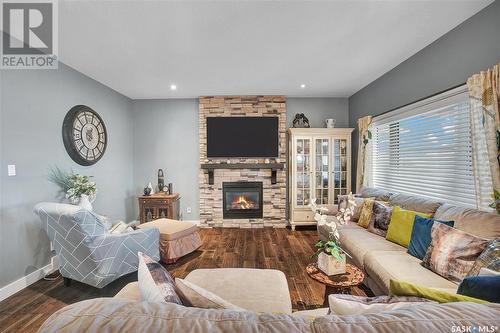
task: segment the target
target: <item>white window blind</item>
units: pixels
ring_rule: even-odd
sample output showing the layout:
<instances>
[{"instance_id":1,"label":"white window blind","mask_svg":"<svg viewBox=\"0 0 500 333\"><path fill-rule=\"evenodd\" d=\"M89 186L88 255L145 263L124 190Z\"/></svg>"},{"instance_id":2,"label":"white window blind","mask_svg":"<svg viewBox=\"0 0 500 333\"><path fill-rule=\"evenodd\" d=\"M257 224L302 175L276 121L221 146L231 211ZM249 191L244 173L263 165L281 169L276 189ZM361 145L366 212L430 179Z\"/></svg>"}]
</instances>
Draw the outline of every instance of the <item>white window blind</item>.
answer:
<instances>
[{"instance_id":1,"label":"white window blind","mask_svg":"<svg viewBox=\"0 0 500 333\"><path fill-rule=\"evenodd\" d=\"M372 134L372 179L374 187L398 193L404 193L423 196L454 204L477 207L476 194L472 156L471 127L467 92L465 87L458 88L374 118L371 128Z\"/></svg>"}]
</instances>

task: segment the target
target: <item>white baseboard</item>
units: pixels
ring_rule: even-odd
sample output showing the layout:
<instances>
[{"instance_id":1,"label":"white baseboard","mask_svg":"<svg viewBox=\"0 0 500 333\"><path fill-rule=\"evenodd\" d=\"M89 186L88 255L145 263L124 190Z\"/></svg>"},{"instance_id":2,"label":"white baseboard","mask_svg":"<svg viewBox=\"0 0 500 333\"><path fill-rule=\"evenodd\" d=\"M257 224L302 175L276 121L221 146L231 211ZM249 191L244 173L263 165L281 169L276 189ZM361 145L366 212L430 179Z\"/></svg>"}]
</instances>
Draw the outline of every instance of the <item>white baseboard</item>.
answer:
<instances>
[{"instance_id":1,"label":"white baseboard","mask_svg":"<svg viewBox=\"0 0 500 333\"><path fill-rule=\"evenodd\" d=\"M51 263L11 283L1 288L0 289L0 302L7 298L41 279L46 275L54 271L59 267L58 258L56 255L51 258Z\"/></svg>"}]
</instances>

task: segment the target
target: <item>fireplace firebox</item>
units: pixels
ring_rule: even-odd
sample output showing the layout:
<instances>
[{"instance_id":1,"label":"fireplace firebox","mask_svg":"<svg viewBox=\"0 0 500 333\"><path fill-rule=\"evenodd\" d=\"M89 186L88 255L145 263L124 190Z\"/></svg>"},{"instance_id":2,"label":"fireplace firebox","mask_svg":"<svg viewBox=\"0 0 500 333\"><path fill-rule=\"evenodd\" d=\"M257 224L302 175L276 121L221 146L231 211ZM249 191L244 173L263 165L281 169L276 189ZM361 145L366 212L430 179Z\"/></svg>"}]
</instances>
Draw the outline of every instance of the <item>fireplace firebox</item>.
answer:
<instances>
[{"instance_id":1,"label":"fireplace firebox","mask_svg":"<svg viewBox=\"0 0 500 333\"><path fill-rule=\"evenodd\" d=\"M262 182L223 182L223 219L238 219L259 218L263 218L263 189Z\"/></svg>"}]
</instances>

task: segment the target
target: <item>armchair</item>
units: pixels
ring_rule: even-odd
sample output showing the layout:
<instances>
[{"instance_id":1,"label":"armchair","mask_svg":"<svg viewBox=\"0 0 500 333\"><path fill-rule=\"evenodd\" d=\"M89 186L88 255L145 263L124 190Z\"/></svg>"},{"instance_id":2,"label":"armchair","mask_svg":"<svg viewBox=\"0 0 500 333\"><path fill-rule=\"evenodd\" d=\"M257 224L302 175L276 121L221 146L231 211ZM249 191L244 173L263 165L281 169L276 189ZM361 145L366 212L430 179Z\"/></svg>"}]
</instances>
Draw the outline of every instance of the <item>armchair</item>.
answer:
<instances>
[{"instance_id":1,"label":"armchair","mask_svg":"<svg viewBox=\"0 0 500 333\"><path fill-rule=\"evenodd\" d=\"M155 260L159 260L159 230L155 228L137 230L123 234L110 234L100 216L93 212L74 205L54 203L39 203L34 208L34 212L38 215L49 238L53 243L54 249L59 258L60 265L59 270L67 285L73 279L100 288L105 286L123 275L136 271L138 266L137 252L143 252Z\"/></svg>"}]
</instances>

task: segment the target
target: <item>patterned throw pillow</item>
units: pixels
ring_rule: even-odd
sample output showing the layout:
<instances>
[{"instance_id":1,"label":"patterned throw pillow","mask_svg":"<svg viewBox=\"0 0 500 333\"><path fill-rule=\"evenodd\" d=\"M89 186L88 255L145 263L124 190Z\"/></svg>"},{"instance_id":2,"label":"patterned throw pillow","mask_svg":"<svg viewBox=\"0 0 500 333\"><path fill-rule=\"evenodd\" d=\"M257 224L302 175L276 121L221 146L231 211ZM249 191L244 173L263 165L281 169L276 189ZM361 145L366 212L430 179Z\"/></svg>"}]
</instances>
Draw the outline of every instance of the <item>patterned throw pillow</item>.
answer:
<instances>
[{"instance_id":1,"label":"patterned throw pillow","mask_svg":"<svg viewBox=\"0 0 500 333\"><path fill-rule=\"evenodd\" d=\"M371 313L378 313L398 309L406 306L410 306L425 303L438 303L433 301L418 297L404 296L385 296L367 297L339 294L332 294L328 297L330 313L336 315L359 315Z\"/></svg>"},{"instance_id":2,"label":"patterned throw pillow","mask_svg":"<svg viewBox=\"0 0 500 333\"><path fill-rule=\"evenodd\" d=\"M143 300L153 302L159 302L174 303L182 305L181 301L175 290L175 283L173 279L166 269L162 265L140 252L138 254L139 259L138 272L138 283L140 292Z\"/></svg>"},{"instance_id":3,"label":"patterned throw pillow","mask_svg":"<svg viewBox=\"0 0 500 333\"><path fill-rule=\"evenodd\" d=\"M485 249L477 259L473 265L471 270L468 272L467 276L477 276L482 268L484 267L494 271L500 271L500 239L497 239L490 241Z\"/></svg>"},{"instance_id":4,"label":"patterned throw pillow","mask_svg":"<svg viewBox=\"0 0 500 333\"><path fill-rule=\"evenodd\" d=\"M488 240L479 238L475 236L441 223L434 223L431 232L431 243L423 260L422 265L427 268L451 281L460 283L466 275L471 269L476 259L483 251L488 243Z\"/></svg>"},{"instance_id":5,"label":"patterned throw pillow","mask_svg":"<svg viewBox=\"0 0 500 333\"><path fill-rule=\"evenodd\" d=\"M372 215L372 211L374 203L374 199L367 198L363 200L363 203L361 208L360 215L358 221L358 225L364 228L367 228L369 224Z\"/></svg>"},{"instance_id":6,"label":"patterned throw pillow","mask_svg":"<svg viewBox=\"0 0 500 333\"><path fill-rule=\"evenodd\" d=\"M353 214L351 217L351 221L354 222L358 222L360 215L361 210L364 200L363 198L354 196L354 201L356 205L353 209ZM347 203L348 195L339 195L338 198L338 210L339 212L341 208L345 208L347 207Z\"/></svg>"},{"instance_id":7,"label":"patterned throw pillow","mask_svg":"<svg viewBox=\"0 0 500 333\"><path fill-rule=\"evenodd\" d=\"M367 230L368 231L381 236L384 237L386 236L390 221L392 209L391 207L381 202L375 201L373 205L372 214Z\"/></svg>"}]
</instances>

